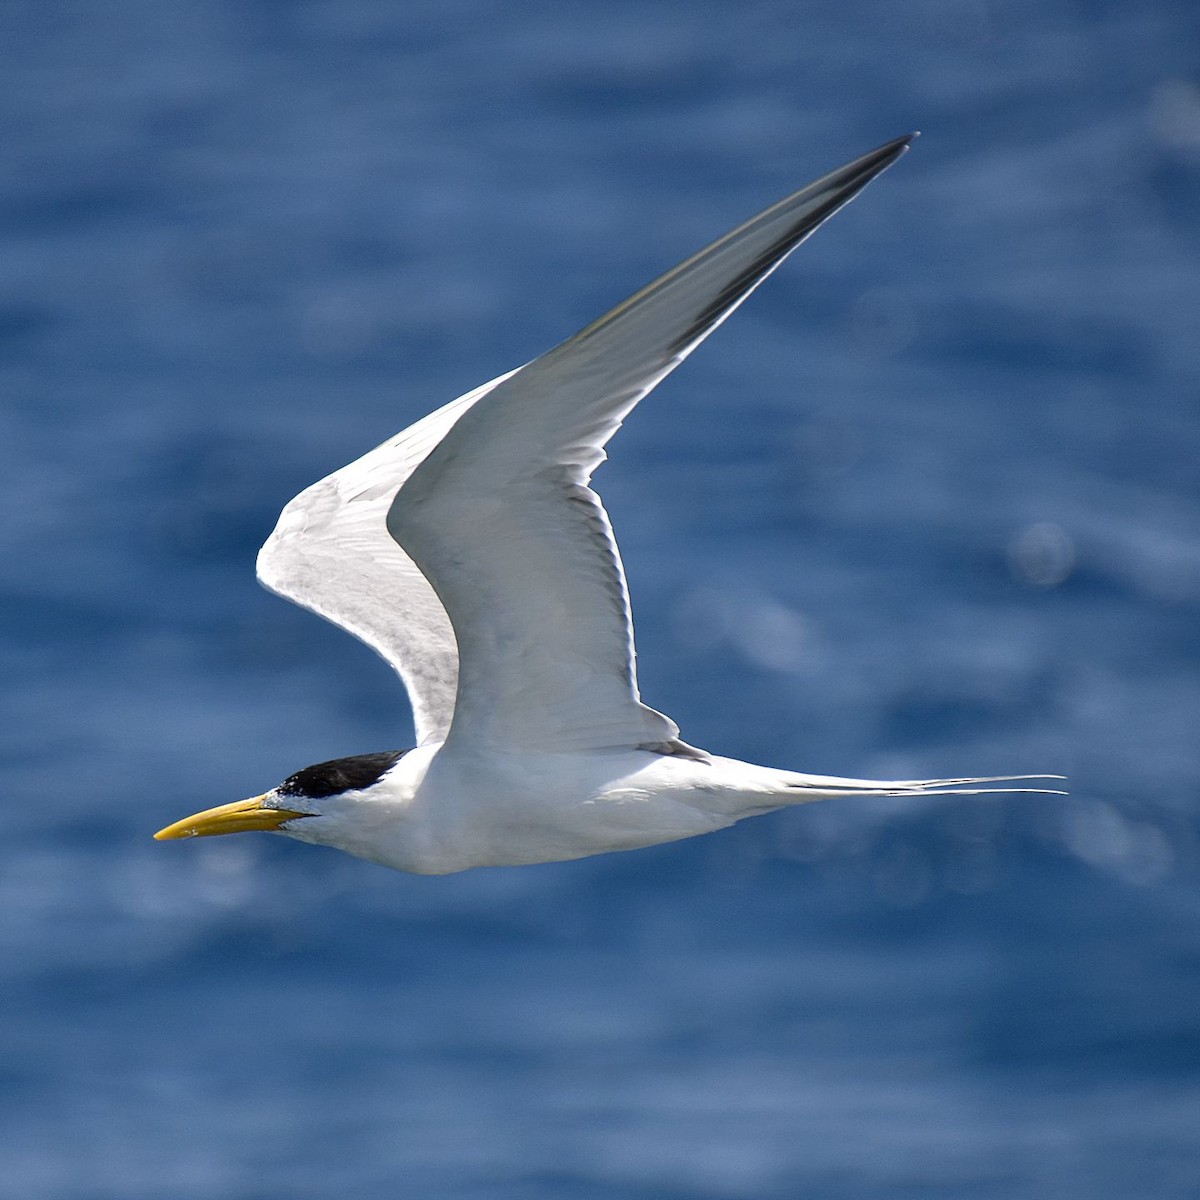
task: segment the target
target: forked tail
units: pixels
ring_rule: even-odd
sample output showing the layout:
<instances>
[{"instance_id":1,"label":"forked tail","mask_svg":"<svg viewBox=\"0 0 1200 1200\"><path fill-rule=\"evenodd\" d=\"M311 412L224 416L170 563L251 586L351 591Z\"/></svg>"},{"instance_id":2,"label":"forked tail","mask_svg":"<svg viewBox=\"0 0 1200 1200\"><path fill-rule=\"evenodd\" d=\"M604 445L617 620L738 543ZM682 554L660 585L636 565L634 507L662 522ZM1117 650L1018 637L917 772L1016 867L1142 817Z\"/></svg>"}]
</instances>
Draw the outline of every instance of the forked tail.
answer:
<instances>
[{"instance_id":1,"label":"forked tail","mask_svg":"<svg viewBox=\"0 0 1200 1200\"><path fill-rule=\"evenodd\" d=\"M990 785L1032 781L1065 780L1065 776L1049 774L940 779L890 781L853 779L788 773L786 790L796 793L795 800L800 801L853 796L913 796L1013 794L1067 795L1066 790L1047 787L999 787Z\"/></svg>"}]
</instances>

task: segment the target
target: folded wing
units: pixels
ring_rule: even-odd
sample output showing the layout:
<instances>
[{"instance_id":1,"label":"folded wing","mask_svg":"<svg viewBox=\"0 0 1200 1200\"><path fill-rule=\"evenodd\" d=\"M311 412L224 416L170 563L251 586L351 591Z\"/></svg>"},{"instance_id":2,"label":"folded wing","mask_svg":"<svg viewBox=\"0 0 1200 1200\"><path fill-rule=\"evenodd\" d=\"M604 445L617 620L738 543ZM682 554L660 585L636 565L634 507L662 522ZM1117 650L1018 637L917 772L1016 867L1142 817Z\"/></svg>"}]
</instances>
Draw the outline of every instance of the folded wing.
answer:
<instances>
[{"instance_id":1,"label":"folded wing","mask_svg":"<svg viewBox=\"0 0 1200 1200\"><path fill-rule=\"evenodd\" d=\"M911 137L885 145L776 204L663 276L560 346L496 384L459 415L412 472L387 512L388 530L440 597L457 639L459 658L457 694L449 738L501 747L579 750L670 744L679 731L671 720L640 703L628 598L623 569L607 515L588 481L604 456L604 446L634 405L691 352L801 242L906 150Z\"/></svg>"}]
</instances>

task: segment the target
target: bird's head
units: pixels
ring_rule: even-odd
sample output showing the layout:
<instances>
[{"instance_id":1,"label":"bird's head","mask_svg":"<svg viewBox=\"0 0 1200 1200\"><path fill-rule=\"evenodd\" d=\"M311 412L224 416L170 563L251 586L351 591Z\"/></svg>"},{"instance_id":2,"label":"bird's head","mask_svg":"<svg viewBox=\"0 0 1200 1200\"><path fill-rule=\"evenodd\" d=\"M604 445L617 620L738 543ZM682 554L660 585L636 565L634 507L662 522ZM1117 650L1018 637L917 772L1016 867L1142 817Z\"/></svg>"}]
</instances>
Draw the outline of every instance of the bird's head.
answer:
<instances>
[{"instance_id":1,"label":"bird's head","mask_svg":"<svg viewBox=\"0 0 1200 1200\"><path fill-rule=\"evenodd\" d=\"M158 840L220 835L255 830L291 833L290 823L309 818L331 815L341 807L343 798L361 794L379 782L403 756L406 751L388 751L333 760L308 767L290 776L275 788L259 796L205 810L168 826L153 835Z\"/></svg>"}]
</instances>

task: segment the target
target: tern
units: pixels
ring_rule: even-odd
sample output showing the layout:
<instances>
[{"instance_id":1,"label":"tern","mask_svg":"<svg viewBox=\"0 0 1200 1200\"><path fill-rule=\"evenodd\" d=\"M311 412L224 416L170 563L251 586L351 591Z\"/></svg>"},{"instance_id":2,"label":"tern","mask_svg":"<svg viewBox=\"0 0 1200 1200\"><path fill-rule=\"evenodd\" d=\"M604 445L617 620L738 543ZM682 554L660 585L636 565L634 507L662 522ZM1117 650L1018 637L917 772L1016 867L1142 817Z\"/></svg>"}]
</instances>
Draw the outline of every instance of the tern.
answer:
<instances>
[{"instance_id":1,"label":"tern","mask_svg":"<svg viewBox=\"0 0 1200 1200\"><path fill-rule=\"evenodd\" d=\"M567 860L689 838L791 805L839 797L962 795L1053 789L995 785L1062 778L1022 775L891 781L802 774L722 757L686 744L673 720L641 702L625 573L608 517L590 482L609 441L631 410L813 232L905 153L915 133L887 143L776 203L670 271L548 353L460 397L301 493L286 506L257 560L257 574L265 587L329 620L370 645L398 672L411 698L416 748L353 756L306 767L262 795L202 812L160 830L158 840L269 830L408 872L438 875L478 867Z\"/></svg>"}]
</instances>

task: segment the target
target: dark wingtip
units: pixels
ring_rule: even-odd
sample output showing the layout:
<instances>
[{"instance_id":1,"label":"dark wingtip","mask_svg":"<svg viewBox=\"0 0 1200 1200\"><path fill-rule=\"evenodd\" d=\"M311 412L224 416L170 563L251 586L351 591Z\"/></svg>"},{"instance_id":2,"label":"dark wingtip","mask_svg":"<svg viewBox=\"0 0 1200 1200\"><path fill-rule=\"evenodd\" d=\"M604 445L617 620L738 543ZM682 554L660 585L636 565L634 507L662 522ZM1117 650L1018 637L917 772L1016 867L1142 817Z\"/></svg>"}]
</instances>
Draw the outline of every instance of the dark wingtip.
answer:
<instances>
[{"instance_id":1,"label":"dark wingtip","mask_svg":"<svg viewBox=\"0 0 1200 1200\"><path fill-rule=\"evenodd\" d=\"M867 181L894 163L908 151L913 141L920 136L919 131L914 131L889 140L834 174L839 174L865 170L871 172Z\"/></svg>"},{"instance_id":2,"label":"dark wingtip","mask_svg":"<svg viewBox=\"0 0 1200 1200\"><path fill-rule=\"evenodd\" d=\"M921 136L920 130L915 130L890 141L881 146L876 153L886 154L890 153L898 156L908 150L914 140Z\"/></svg>"}]
</instances>

